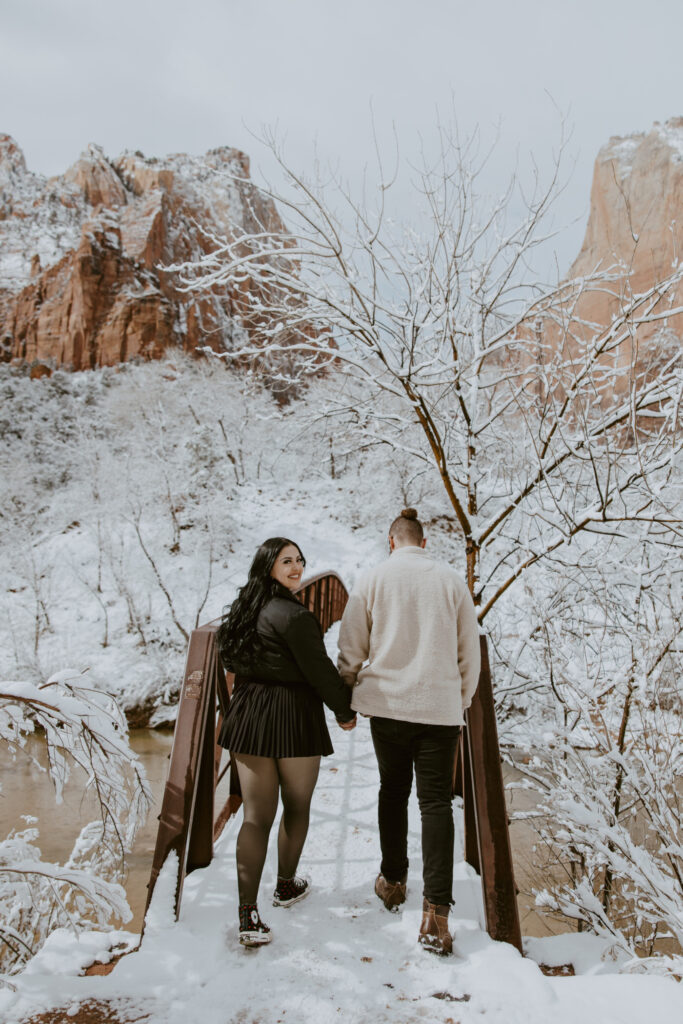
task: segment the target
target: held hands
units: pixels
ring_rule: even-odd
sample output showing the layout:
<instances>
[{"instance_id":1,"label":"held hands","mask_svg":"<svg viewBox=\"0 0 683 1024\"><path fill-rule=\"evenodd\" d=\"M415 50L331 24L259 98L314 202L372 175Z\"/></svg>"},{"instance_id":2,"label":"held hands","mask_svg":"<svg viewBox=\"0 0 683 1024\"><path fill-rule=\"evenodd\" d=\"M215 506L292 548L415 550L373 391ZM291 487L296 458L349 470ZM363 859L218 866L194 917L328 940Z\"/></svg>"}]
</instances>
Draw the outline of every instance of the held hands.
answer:
<instances>
[{"instance_id":1,"label":"held hands","mask_svg":"<svg viewBox=\"0 0 683 1024\"><path fill-rule=\"evenodd\" d=\"M357 719L354 715L354 718L346 722L336 721L340 728L346 731L349 731L355 728L357 723Z\"/></svg>"}]
</instances>

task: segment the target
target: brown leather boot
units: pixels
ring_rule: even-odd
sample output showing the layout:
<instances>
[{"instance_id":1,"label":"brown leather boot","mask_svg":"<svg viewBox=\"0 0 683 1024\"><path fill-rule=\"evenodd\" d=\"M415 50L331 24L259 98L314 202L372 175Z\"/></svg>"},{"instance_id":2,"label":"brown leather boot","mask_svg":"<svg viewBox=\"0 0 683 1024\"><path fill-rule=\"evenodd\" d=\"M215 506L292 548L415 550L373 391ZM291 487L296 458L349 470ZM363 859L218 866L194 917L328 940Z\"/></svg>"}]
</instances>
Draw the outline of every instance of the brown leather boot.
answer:
<instances>
[{"instance_id":1,"label":"brown leather boot","mask_svg":"<svg viewBox=\"0 0 683 1024\"><path fill-rule=\"evenodd\" d=\"M393 882L388 880L380 873L377 877L375 884L375 893L383 903L386 909L393 912L397 912L399 906L405 902L406 898L406 879L405 877L400 881Z\"/></svg>"},{"instance_id":2,"label":"brown leather boot","mask_svg":"<svg viewBox=\"0 0 683 1024\"><path fill-rule=\"evenodd\" d=\"M431 903L425 898L423 902L423 914L418 941L425 949L438 955L446 956L452 954L452 937L448 927L448 917L450 909L449 905L436 905Z\"/></svg>"}]
</instances>

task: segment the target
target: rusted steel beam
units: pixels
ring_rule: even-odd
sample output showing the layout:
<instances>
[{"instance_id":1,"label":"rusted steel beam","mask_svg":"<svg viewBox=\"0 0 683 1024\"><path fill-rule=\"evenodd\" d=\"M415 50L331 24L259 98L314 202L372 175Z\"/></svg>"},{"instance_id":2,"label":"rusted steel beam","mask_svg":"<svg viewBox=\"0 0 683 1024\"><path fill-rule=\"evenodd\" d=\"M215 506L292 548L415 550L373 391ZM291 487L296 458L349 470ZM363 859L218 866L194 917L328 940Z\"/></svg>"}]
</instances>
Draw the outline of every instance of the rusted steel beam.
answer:
<instances>
[{"instance_id":1,"label":"rusted steel beam","mask_svg":"<svg viewBox=\"0 0 683 1024\"><path fill-rule=\"evenodd\" d=\"M480 875L480 864L476 807L473 788L473 777L467 733L467 725L461 731L460 765L462 778L462 788L464 827L464 860Z\"/></svg>"},{"instance_id":2,"label":"rusted steel beam","mask_svg":"<svg viewBox=\"0 0 683 1024\"><path fill-rule=\"evenodd\" d=\"M452 785L452 791L453 795L461 798L463 802L463 819L464 859L479 874L479 862L476 819L472 786L472 775L469 760L469 754L466 736L466 725L460 731L455 752Z\"/></svg>"},{"instance_id":3,"label":"rusted steel beam","mask_svg":"<svg viewBox=\"0 0 683 1024\"><path fill-rule=\"evenodd\" d=\"M177 918L187 864L188 845L201 771L203 744L207 726L209 706L215 715L215 686L212 672L215 662L214 627L208 626L193 631L189 646L170 759L169 772L163 798L151 875L148 887L147 911L158 875L170 852L175 851L178 857L178 876L175 898L175 909Z\"/></svg>"},{"instance_id":4,"label":"rusted steel beam","mask_svg":"<svg viewBox=\"0 0 683 1024\"><path fill-rule=\"evenodd\" d=\"M238 794L231 794L227 799L223 807L216 818L213 831L213 841L216 842L221 835L230 818L234 816L242 805L242 797ZM231 765L231 774L233 769Z\"/></svg>"},{"instance_id":5,"label":"rusted steel beam","mask_svg":"<svg viewBox=\"0 0 683 1024\"><path fill-rule=\"evenodd\" d=\"M214 800L216 783L216 705L217 675L220 670L218 650L212 633L209 644L209 654L207 668L207 696L205 706L206 723L201 743L201 750L199 758L199 773L195 801L191 816L186 867L186 873L209 864L213 855Z\"/></svg>"},{"instance_id":6,"label":"rusted steel beam","mask_svg":"<svg viewBox=\"0 0 683 1024\"><path fill-rule=\"evenodd\" d=\"M507 812L496 723L487 640L483 635L480 639L481 649L481 674L476 694L466 714L466 747L468 755L465 760L465 809L470 802L474 809L480 872L482 884L487 931L493 939L510 943L522 952L521 934L512 861ZM471 770L473 801L467 801L467 765Z\"/></svg>"}]
</instances>

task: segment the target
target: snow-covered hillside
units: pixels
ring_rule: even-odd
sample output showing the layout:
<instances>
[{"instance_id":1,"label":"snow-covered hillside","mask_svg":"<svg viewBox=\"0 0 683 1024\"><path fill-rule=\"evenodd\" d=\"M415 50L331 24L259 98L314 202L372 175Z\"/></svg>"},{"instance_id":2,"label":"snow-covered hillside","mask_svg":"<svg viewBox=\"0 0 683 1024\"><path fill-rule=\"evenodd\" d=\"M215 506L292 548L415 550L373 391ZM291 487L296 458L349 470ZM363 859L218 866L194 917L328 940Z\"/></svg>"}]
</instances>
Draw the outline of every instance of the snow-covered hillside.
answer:
<instances>
[{"instance_id":1,"label":"snow-covered hillside","mask_svg":"<svg viewBox=\"0 0 683 1024\"><path fill-rule=\"evenodd\" d=\"M0 674L35 685L68 668L117 697L133 724L159 725L173 722L188 636L197 623L218 617L241 585L257 545L269 535L288 535L303 547L310 573L333 568L350 586L362 568L385 557L387 526L404 505L415 505L427 526L429 550L464 572L465 549L436 470L412 442L389 447L363 429L329 415L330 395L340 398L345 380L333 374L309 383L301 399L281 407L255 378L211 361L196 361L176 353L162 361L30 380L25 370L0 367L0 579ZM680 687L680 567L667 553L627 531L579 536L508 589L484 621L490 643L500 738L508 754L535 789L538 881L544 903L631 953L678 952L683 934L680 888ZM523 453L508 445L506 474L526 473ZM536 520L546 513L540 504L522 524L532 545ZM503 550L492 545L485 552L490 580Z\"/></svg>"},{"instance_id":2,"label":"snow-covered hillside","mask_svg":"<svg viewBox=\"0 0 683 1024\"><path fill-rule=\"evenodd\" d=\"M136 725L173 720L187 637L198 621L217 617L234 596L258 544L269 535L293 536L308 558L307 572L335 568L350 585L360 566L384 556L387 527L408 497L418 501L426 488L401 493L401 468L393 459L331 452L329 428L304 426L301 407L280 408L266 391L218 365L181 358L174 361L78 374L56 373L52 378L34 382L5 368L0 383L3 495L0 614L1 676L43 681L60 665L88 669L92 683L115 693ZM431 505L422 503L421 512L443 511L435 491L429 491Z\"/></svg>"},{"instance_id":3,"label":"snow-covered hillside","mask_svg":"<svg viewBox=\"0 0 683 1024\"><path fill-rule=\"evenodd\" d=\"M82 224L87 214L87 206L77 186L65 182L60 190L43 177L31 172L26 166L23 153L9 136L0 136L0 205L3 215L0 221L0 289L17 290L29 282L34 258L38 258L40 268L47 268L61 259L68 250L76 247Z\"/></svg>"}]
</instances>

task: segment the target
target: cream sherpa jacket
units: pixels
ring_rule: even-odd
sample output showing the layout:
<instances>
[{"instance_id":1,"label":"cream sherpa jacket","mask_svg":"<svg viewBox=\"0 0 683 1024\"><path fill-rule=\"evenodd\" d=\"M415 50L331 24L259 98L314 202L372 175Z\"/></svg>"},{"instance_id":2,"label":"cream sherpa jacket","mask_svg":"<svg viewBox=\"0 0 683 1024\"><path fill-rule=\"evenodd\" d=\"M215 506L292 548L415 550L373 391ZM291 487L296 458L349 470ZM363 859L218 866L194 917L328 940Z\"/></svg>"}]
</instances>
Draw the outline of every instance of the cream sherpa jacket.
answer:
<instances>
[{"instance_id":1,"label":"cream sherpa jacket","mask_svg":"<svg viewBox=\"0 0 683 1024\"><path fill-rule=\"evenodd\" d=\"M429 724L455 725L464 723L463 712L470 704L478 683L480 664L480 648L476 613L468 588L453 569L434 560L421 547L405 546L394 550L388 559L362 576L351 593L340 627L338 667L343 680L354 688L351 708L365 715Z\"/></svg>"}]
</instances>

